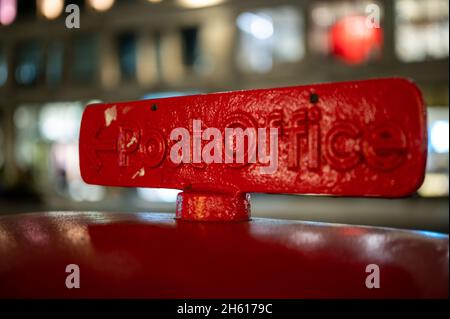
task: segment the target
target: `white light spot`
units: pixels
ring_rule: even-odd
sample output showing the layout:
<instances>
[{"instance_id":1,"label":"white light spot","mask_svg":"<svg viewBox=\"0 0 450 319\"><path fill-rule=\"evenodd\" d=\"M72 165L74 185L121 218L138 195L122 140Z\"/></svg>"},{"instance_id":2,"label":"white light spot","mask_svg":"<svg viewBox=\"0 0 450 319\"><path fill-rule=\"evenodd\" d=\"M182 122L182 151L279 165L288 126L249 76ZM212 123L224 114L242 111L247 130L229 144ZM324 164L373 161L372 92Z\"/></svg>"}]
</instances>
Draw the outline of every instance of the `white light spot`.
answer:
<instances>
[{"instance_id":1,"label":"white light spot","mask_svg":"<svg viewBox=\"0 0 450 319\"><path fill-rule=\"evenodd\" d=\"M248 12L243 12L237 19L237 24L240 29L245 32L250 34L254 37L258 39L263 40L270 38L274 33L274 29L272 21L270 16L262 14L256 14Z\"/></svg>"},{"instance_id":2,"label":"white light spot","mask_svg":"<svg viewBox=\"0 0 450 319\"><path fill-rule=\"evenodd\" d=\"M182 190L174 189L167 189L163 188L159 189L149 188L137 188L137 193L139 197L147 201L152 202L160 202L175 203L177 198L177 196L181 191Z\"/></svg>"},{"instance_id":3,"label":"white light spot","mask_svg":"<svg viewBox=\"0 0 450 319\"><path fill-rule=\"evenodd\" d=\"M438 153L448 153L449 151L449 122L447 121L439 120L432 124L430 136L431 141L431 145L434 151Z\"/></svg>"}]
</instances>

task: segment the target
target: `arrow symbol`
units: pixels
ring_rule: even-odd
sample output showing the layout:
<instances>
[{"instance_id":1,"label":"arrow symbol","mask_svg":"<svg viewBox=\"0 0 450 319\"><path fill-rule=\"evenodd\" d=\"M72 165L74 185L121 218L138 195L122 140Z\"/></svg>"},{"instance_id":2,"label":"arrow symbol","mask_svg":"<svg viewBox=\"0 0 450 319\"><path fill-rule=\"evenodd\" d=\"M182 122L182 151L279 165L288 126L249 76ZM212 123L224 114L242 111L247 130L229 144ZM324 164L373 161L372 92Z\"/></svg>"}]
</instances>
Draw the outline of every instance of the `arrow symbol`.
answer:
<instances>
[{"instance_id":1,"label":"arrow symbol","mask_svg":"<svg viewBox=\"0 0 450 319\"><path fill-rule=\"evenodd\" d=\"M97 131L94 138L93 147L93 163L94 169L98 172L99 172L103 165L103 164L98 154L98 153L109 152L116 152L117 150L117 141L113 139L107 139L103 140L99 138L101 132L103 131L104 127L100 127Z\"/></svg>"}]
</instances>

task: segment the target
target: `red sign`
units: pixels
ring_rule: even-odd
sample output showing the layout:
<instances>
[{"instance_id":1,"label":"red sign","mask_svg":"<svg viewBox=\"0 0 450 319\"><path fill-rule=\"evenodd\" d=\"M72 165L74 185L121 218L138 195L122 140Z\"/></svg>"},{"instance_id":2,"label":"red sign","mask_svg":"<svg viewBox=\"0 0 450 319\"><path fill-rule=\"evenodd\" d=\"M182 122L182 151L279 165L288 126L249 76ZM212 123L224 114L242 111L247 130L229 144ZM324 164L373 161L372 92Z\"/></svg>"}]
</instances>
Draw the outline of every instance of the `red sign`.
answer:
<instances>
[{"instance_id":1,"label":"red sign","mask_svg":"<svg viewBox=\"0 0 450 319\"><path fill-rule=\"evenodd\" d=\"M87 183L112 186L177 188L193 193L224 194L241 194L249 192L320 194L343 196L401 197L412 193L421 185L424 175L427 146L425 108L420 92L412 82L404 79L393 78L268 89L230 92L116 103L94 104L87 107L83 116L80 135L80 164L82 177ZM244 133L239 141L239 133Z\"/></svg>"}]
</instances>

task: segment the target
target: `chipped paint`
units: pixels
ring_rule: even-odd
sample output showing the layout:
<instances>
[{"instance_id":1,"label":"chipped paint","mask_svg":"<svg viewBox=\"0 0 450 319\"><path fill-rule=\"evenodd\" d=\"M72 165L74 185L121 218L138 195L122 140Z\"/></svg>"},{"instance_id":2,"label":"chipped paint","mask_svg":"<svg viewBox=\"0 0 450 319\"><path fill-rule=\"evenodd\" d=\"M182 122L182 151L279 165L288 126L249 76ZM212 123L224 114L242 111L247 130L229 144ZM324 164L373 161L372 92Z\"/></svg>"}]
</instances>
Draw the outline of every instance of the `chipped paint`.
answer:
<instances>
[{"instance_id":1,"label":"chipped paint","mask_svg":"<svg viewBox=\"0 0 450 319\"><path fill-rule=\"evenodd\" d=\"M111 123L112 121L117 119L117 109L115 104L114 106L113 106L109 108L104 111L105 125L108 127Z\"/></svg>"},{"instance_id":2,"label":"chipped paint","mask_svg":"<svg viewBox=\"0 0 450 319\"><path fill-rule=\"evenodd\" d=\"M134 179L139 176L140 177L144 176L145 174L145 169L143 166L141 169L136 172L135 173L132 177L132 179Z\"/></svg>"},{"instance_id":3,"label":"chipped paint","mask_svg":"<svg viewBox=\"0 0 450 319\"><path fill-rule=\"evenodd\" d=\"M137 138L134 136L133 136L130 141L130 142L127 143L126 147L128 148L132 146L134 144L138 142Z\"/></svg>"}]
</instances>

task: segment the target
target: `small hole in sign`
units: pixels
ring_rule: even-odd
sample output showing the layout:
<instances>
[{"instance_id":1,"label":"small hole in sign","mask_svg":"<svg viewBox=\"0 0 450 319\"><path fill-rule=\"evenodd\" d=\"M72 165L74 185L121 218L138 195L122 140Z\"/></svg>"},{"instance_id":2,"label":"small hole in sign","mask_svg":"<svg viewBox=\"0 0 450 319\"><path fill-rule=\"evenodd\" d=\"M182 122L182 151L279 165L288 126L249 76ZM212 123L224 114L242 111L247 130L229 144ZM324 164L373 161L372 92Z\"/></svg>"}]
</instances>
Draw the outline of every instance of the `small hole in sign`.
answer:
<instances>
[{"instance_id":1,"label":"small hole in sign","mask_svg":"<svg viewBox=\"0 0 450 319\"><path fill-rule=\"evenodd\" d=\"M312 93L310 96L310 102L314 104L318 102L319 101L319 97L317 93Z\"/></svg>"},{"instance_id":2,"label":"small hole in sign","mask_svg":"<svg viewBox=\"0 0 450 319\"><path fill-rule=\"evenodd\" d=\"M151 110L153 111L156 111L158 108L156 104L154 104L151 106Z\"/></svg>"}]
</instances>

